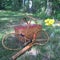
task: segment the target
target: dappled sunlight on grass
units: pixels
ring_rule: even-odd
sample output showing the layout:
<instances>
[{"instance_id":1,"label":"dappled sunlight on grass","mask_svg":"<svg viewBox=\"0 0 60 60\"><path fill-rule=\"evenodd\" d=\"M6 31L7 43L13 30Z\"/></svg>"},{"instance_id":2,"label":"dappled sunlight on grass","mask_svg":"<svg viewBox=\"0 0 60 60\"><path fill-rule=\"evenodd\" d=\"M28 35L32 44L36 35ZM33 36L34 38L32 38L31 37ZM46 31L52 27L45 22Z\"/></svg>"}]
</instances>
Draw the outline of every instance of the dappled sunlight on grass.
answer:
<instances>
[{"instance_id":1,"label":"dappled sunlight on grass","mask_svg":"<svg viewBox=\"0 0 60 60\"><path fill-rule=\"evenodd\" d=\"M8 20L8 18L1 18L0 20Z\"/></svg>"},{"instance_id":2,"label":"dappled sunlight on grass","mask_svg":"<svg viewBox=\"0 0 60 60\"><path fill-rule=\"evenodd\" d=\"M16 12L12 11L7 10L9 11L0 10L0 16L22 16L26 14L21 12L15 11Z\"/></svg>"},{"instance_id":3,"label":"dappled sunlight on grass","mask_svg":"<svg viewBox=\"0 0 60 60\"><path fill-rule=\"evenodd\" d=\"M38 55L40 51L38 50L36 49L38 48L32 47L30 51L28 51L28 54L31 55L37 56Z\"/></svg>"}]
</instances>

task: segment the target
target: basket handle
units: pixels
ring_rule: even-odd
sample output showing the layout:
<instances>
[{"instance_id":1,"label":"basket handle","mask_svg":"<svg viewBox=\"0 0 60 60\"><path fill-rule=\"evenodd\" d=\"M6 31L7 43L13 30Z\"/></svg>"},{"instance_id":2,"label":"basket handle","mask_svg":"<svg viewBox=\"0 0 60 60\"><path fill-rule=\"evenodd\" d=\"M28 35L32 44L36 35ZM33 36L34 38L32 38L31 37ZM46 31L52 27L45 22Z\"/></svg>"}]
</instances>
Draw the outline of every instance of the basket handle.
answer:
<instances>
[{"instance_id":1,"label":"basket handle","mask_svg":"<svg viewBox=\"0 0 60 60\"><path fill-rule=\"evenodd\" d=\"M23 21L27 23L27 25L31 24L31 20L29 21L26 20L26 18L23 18Z\"/></svg>"},{"instance_id":2,"label":"basket handle","mask_svg":"<svg viewBox=\"0 0 60 60\"><path fill-rule=\"evenodd\" d=\"M27 20L24 16L23 20L27 23L28 27L31 23L31 20L27 21ZM35 21L37 25L37 19L29 15L27 17Z\"/></svg>"}]
</instances>

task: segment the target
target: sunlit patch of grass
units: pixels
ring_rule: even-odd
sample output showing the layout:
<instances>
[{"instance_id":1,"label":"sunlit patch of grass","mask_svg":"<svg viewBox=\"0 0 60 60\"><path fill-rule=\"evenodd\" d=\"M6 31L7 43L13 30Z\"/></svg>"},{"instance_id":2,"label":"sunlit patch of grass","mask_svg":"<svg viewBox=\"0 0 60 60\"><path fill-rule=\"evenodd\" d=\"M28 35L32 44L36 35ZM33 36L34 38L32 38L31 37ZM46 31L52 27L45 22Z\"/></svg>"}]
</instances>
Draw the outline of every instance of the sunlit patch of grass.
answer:
<instances>
[{"instance_id":1,"label":"sunlit patch of grass","mask_svg":"<svg viewBox=\"0 0 60 60\"><path fill-rule=\"evenodd\" d=\"M15 11L11 11L7 10L9 11L0 10L0 16L21 16L22 15L23 17L24 13L16 11L14 12Z\"/></svg>"},{"instance_id":2,"label":"sunlit patch of grass","mask_svg":"<svg viewBox=\"0 0 60 60\"><path fill-rule=\"evenodd\" d=\"M8 18L1 18L1 20L8 20Z\"/></svg>"},{"instance_id":3,"label":"sunlit patch of grass","mask_svg":"<svg viewBox=\"0 0 60 60\"><path fill-rule=\"evenodd\" d=\"M0 42L1 40L3 36L4 35L0 33Z\"/></svg>"}]
</instances>

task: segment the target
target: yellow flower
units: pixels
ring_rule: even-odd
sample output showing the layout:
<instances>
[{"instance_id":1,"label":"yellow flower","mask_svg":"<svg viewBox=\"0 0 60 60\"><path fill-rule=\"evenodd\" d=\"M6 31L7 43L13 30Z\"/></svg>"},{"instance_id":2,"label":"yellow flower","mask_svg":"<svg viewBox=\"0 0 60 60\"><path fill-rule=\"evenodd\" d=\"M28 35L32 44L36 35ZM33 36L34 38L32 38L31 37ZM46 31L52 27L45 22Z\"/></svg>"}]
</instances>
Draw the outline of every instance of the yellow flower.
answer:
<instances>
[{"instance_id":1,"label":"yellow flower","mask_svg":"<svg viewBox=\"0 0 60 60\"><path fill-rule=\"evenodd\" d=\"M45 23L48 23L49 21L49 19L47 19L46 18Z\"/></svg>"},{"instance_id":2,"label":"yellow flower","mask_svg":"<svg viewBox=\"0 0 60 60\"><path fill-rule=\"evenodd\" d=\"M55 20L53 19L47 19L43 22L45 22L45 25L50 26L54 24Z\"/></svg>"},{"instance_id":3,"label":"yellow flower","mask_svg":"<svg viewBox=\"0 0 60 60\"><path fill-rule=\"evenodd\" d=\"M54 22L54 19L50 19L49 23L52 24L54 24L55 20Z\"/></svg>"}]
</instances>

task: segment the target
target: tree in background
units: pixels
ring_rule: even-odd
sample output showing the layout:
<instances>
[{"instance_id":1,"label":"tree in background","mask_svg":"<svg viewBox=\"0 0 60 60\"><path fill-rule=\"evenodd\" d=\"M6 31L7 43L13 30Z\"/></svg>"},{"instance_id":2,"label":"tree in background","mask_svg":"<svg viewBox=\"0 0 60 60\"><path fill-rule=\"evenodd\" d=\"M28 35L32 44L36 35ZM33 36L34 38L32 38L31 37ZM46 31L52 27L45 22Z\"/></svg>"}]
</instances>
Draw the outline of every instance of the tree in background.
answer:
<instances>
[{"instance_id":1,"label":"tree in background","mask_svg":"<svg viewBox=\"0 0 60 60\"><path fill-rule=\"evenodd\" d=\"M1 10L5 9L5 2L4 4L5 0L0 0L0 8Z\"/></svg>"},{"instance_id":2,"label":"tree in background","mask_svg":"<svg viewBox=\"0 0 60 60\"><path fill-rule=\"evenodd\" d=\"M51 16L52 14L52 1L51 0L47 0L47 4L46 11L47 16Z\"/></svg>"},{"instance_id":3,"label":"tree in background","mask_svg":"<svg viewBox=\"0 0 60 60\"><path fill-rule=\"evenodd\" d=\"M31 14L32 10L32 0L29 0L29 11Z\"/></svg>"},{"instance_id":4,"label":"tree in background","mask_svg":"<svg viewBox=\"0 0 60 60\"><path fill-rule=\"evenodd\" d=\"M19 10L20 6L19 5L19 0L12 0L12 10L16 11Z\"/></svg>"}]
</instances>

